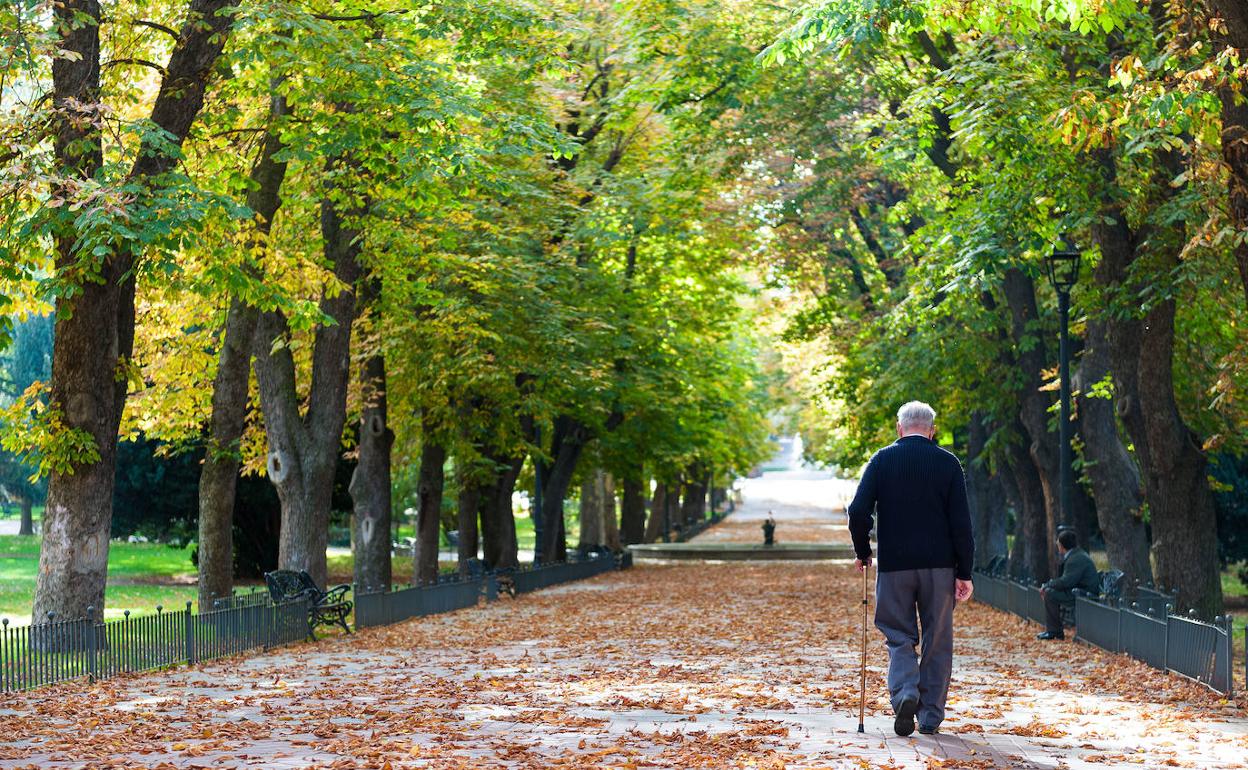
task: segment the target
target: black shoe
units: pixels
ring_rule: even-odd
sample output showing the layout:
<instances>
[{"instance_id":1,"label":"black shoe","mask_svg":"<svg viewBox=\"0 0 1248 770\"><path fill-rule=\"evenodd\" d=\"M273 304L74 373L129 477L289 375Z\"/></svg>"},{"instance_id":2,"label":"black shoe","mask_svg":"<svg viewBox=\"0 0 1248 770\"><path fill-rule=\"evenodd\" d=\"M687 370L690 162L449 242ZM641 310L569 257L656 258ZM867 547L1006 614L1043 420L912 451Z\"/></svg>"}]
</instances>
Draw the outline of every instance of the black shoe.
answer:
<instances>
[{"instance_id":1,"label":"black shoe","mask_svg":"<svg viewBox=\"0 0 1248 770\"><path fill-rule=\"evenodd\" d=\"M896 712L895 718L894 729L896 734L903 737L911 735L915 729L915 723L914 718L918 708L918 699L911 697L905 699L899 706Z\"/></svg>"},{"instance_id":2,"label":"black shoe","mask_svg":"<svg viewBox=\"0 0 1248 770\"><path fill-rule=\"evenodd\" d=\"M918 732L923 735L933 735L938 734L939 728L935 726L919 725Z\"/></svg>"},{"instance_id":3,"label":"black shoe","mask_svg":"<svg viewBox=\"0 0 1248 770\"><path fill-rule=\"evenodd\" d=\"M1064 640L1064 633L1058 632L1057 633L1046 631L1037 635L1036 639L1043 640Z\"/></svg>"}]
</instances>

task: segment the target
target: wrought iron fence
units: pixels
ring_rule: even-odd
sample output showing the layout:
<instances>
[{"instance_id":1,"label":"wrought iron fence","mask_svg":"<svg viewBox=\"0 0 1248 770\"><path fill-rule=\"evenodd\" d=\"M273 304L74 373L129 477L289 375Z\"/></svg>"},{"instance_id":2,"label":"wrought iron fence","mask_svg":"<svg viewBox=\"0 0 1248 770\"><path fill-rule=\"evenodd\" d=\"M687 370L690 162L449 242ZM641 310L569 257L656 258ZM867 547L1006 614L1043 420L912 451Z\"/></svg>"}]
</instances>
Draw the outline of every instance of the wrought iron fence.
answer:
<instances>
[{"instance_id":1,"label":"wrought iron fence","mask_svg":"<svg viewBox=\"0 0 1248 770\"><path fill-rule=\"evenodd\" d=\"M1073 617L1077 639L1111 652L1125 654L1160 670L1181 674L1228 695L1233 691L1232 617L1219 617L1210 622L1172 614L1172 596L1150 586L1138 586L1136 599L1129 604L1126 600L1105 602L1083 595L1076 595ZM1044 604L1037 587L977 572L975 579L975 596L978 601L1038 623L1044 624ZM1245 670L1248 675L1248 661L1246 657Z\"/></svg>"},{"instance_id":2,"label":"wrought iron fence","mask_svg":"<svg viewBox=\"0 0 1248 770\"><path fill-rule=\"evenodd\" d=\"M355 594L355 625L357 629L391 624L412 618L451 611L477 605L481 597L491 601L497 594L497 582L492 576L445 582L423 586L413 586L396 590L366 592L358 590Z\"/></svg>"},{"instance_id":3,"label":"wrought iron fence","mask_svg":"<svg viewBox=\"0 0 1248 770\"><path fill-rule=\"evenodd\" d=\"M584 560L547 564L515 571L511 574L516 593L524 593L567 582L584 579L616 569L617 563L613 555L603 555L596 558L589 558Z\"/></svg>"},{"instance_id":4,"label":"wrought iron fence","mask_svg":"<svg viewBox=\"0 0 1248 770\"><path fill-rule=\"evenodd\" d=\"M135 616L126 611L122 618L106 621L95 619L95 608L88 608L88 618L64 621L51 618L46 622L13 628L6 619L0 623L0 692L24 690L81 677L102 678L225 657L260 648L268 648L300 640L307 635L307 604L303 600L281 605L252 604L194 614L189 601L183 610L167 611L159 605L154 615Z\"/></svg>"}]
</instances>

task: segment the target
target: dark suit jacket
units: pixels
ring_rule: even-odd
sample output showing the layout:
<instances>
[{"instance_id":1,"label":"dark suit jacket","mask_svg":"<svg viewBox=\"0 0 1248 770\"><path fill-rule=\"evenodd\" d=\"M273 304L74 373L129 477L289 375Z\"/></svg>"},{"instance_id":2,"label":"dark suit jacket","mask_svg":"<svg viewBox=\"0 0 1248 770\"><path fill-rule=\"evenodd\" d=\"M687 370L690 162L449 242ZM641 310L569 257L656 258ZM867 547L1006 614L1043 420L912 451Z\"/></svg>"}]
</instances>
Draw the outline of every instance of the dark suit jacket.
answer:
<instances>
[{"instance_id":1,"label":"dark suit jacket","mask_svg":"<svg viewBox=\"0 0 1248 770\"><path fill-rule=\"evenodd\" d=\"M1093 594L1098 594L1100 590L1100 576L1091 557L1081 548L1076 547L1067 553L1062 563L1060 577L1051 580L1044 584L1046 588L1058 591L1069 591L1076 589Z\"/></svg>"}]
</instances>

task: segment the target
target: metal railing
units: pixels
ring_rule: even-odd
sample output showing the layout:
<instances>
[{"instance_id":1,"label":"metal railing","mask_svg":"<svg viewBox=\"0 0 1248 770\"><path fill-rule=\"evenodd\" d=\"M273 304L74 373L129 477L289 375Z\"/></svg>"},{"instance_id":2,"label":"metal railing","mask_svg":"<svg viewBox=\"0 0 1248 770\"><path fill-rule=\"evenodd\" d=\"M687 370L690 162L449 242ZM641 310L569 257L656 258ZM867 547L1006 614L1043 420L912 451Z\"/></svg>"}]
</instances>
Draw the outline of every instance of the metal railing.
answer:
<instances>
[{"instance_id":1,"label":"metal railing","mask_svg":"<svg viewBox=\"0 0 1248 770\"><path fill-rule=\"evenodd\" d=\"M448 612L477 605L480 599L493 600L497 595L497 583L493 576L472 579L442 582L432 585L414 586L388 591L357 591L354 596L355 606L355 625L357 629L386 625L417 617Z\"/></svg>"},{"instance_id":2,"label":"metal railing","mask_svg":"<svg viewBox=\"0 0 1248 770\"><path fill-rule=\"evenodd\" d=\"M7 620L0 621L0 692L18 691L82 677L99 679L225 657L260 648L269 648L306 638L308 605L303 600L281 605L252 604L194 614L188 601L184 609L169 612L159 605L154 615L133 616L127 611L122 618L108 621L96 620L94 608L88 608L87 618L65 621L50 618L47 622L11 628Z\"/></svg>"},{"instance_id":3,"label":"metal railing","mask_svg":"<svg viewBox=\"0 0 1248 770\"><path fill-rule=\"evenodd\" d=\"M1210 622L1172 614L1172 596L1147 586L1138 586L1135 601L1101 601L1085 595L1076 595L1073 618L1077 639L1110 652L1124 654L1160 670L1178 673L1228 695L1233 692L1232 618L1219 616ZM1041 624L1045 622L1043 598L1037 586L998 576L975 573L975 598L982 603ZM1246 657L1245 670L1248 676L1248 661Z\"/></svg>"},{"instance_id":4,"label":"metal railing","mask_svg":"<svg viewBox=\"0 0 1248 770\"><path fill-rule=\"evenodd\" d=\"M254 590L212 600L213 609L196 613L188 601L184 609L169 611L158 605L155 615L133 616L127 611L120 620L96 620L94 608L88 608L87 618L66 621L50 616L46 622L25 626L10 626L8 619L0 620L0 692L20 691L82 677L101 678L211 660L291 643L307 638L310 607L306 598L274 606L267 591ZM355 623L356 629L395 623L411 618L463 609L497 598L500 575L490 573L467 579L452 577L431 585L355 592ZM592 558L519 569L508 573L517 593L583 579L628 565L606 553Z\"/></svg>"},{"instance_id":5,"label":"metal railing","mask_svg":"<svg viewBox=\"0 0 1248 770\"><path fill-rule=\"evenodd\" d=\"M548 564L516 570L510 574L517 593L524 593L563 583L584 579L616 569L617 562L613 555L604 555L594 558L589 558L582 560Z\"/></svg>"}]
</instances>

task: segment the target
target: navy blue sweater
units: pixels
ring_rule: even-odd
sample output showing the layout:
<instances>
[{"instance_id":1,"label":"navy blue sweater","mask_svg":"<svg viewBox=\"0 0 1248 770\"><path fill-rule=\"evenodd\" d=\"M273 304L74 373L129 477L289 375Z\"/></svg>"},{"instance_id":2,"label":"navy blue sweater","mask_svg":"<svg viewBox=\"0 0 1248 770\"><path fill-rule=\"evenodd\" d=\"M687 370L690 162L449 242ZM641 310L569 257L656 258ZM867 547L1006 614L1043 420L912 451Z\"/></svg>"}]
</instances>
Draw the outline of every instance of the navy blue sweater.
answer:
<instances>
[{"instance_id":1,"label":"navy blue sweater","mask_svg":"<svg viewBox=\"0 0 1248 770\"><path fill-rule=\"evenodd\" d=\"M872 528L872 513L876 514L877 538L879 550L878 567L880 571L932 568L954 568L958 579L971 579L974 546L963 470L957 457L923 436L906 436L877 452L868 463L849 509L849 526L858 559L871 557L870 533Z\"/></svg>"}]
</instances>

